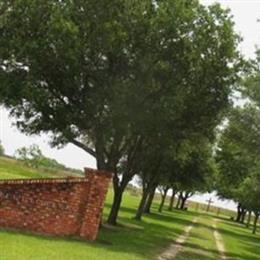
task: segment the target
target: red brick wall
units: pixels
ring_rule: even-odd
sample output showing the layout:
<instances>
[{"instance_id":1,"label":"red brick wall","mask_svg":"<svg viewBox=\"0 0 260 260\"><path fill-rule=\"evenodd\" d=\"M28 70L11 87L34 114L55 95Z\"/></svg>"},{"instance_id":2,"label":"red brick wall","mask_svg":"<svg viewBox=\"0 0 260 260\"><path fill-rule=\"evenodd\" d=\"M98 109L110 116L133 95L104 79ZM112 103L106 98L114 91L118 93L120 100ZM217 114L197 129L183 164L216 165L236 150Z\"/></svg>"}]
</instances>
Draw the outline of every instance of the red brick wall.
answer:
<instances>
[{"instance_id":1,"label":"red brick wall","mask_svg":"<svg viewBox=\"0 0 260 260\"><path fill-rule=\"evenodd\" d=\"M110 173L86 168L85 171L86 176L81 178L38 179L14 180L8 180L0 181L0 227L31 231L37 233L54 235L73 236L79 236L91 240L95 240L97 235L104 202L110 180L112 176Z\"/></svg>"}]
</instances>

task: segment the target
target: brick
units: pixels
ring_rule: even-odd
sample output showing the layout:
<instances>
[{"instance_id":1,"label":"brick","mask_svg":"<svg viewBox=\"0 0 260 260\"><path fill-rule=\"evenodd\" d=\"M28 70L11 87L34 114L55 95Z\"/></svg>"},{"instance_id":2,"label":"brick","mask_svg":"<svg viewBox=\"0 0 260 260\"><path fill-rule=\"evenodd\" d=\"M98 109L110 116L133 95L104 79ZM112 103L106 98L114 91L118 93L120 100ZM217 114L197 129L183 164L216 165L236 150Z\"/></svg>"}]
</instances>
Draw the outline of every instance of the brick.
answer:
<instances>
[{"instance_id":1,"label":"brick","mask_svg":"<svg viewBox=\"0 0 260 260\"><path fill-rule=\"evenodd\" d=\"M77 236L90 240L95 240L98 233L99 224L101 219L105 196L107 192L109 183L113 175L108 172L85 168L85 177L79 178L34 179L22 180L4 180L0 181L0 226L11 229L24 230L48 235Z\"/></svg>"}]
</instances>

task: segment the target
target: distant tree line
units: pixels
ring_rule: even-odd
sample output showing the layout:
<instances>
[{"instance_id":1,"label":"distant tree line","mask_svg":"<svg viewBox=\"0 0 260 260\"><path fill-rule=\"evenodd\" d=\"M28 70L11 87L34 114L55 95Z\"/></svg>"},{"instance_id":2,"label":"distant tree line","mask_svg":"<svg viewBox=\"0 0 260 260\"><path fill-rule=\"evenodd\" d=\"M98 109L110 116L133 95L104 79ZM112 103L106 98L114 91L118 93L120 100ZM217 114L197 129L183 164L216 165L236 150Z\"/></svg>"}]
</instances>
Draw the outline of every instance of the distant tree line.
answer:
<instances>
[{"instance_id":1,"label":"distant tree line","mask_svg":"<svg viewBox=\"0 0 260 260\"><path fill-rule=\"evenodd\" d=\"M59 163L55 160L44 156L38 145L33 144L27 148L28 147L22 147L16 150L15 153L15 158L22 161L28 166L36 168L42 167L51 168L61 169L63 170L66 168L65 165Z\"/></svg>"},{"instance_id":2,"label":"distant tree line","mask_svg":"<svg viewBox=\"0 0 260 260\"><path fill-rule=\"evenodd\" d=\"M54 159L44 156L38 145L34 144L33 144L28 147L23 147L19 148L16 150L14 155L16 159L21 161L27 166L35 168L43 168L51 170L56 170L69 171L80 174L84 173L80 170L75 169L66 167L66 166L60 163Z\"/></svg>"}]
</instances>

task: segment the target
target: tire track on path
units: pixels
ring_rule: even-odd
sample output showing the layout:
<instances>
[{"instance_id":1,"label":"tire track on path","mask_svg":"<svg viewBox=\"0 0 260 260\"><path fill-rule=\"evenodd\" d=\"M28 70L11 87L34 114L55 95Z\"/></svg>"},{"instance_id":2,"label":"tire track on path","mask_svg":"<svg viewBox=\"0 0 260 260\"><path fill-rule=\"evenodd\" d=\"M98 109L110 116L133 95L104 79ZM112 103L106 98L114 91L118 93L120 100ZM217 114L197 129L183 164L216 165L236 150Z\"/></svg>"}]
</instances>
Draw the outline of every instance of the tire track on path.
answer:
<instances>
[{"instance_id":1,"label":"tire track on path","mask_svg":"<svg viewBox=\"0 0 260 260\"><path fill-rule=\"evenodd\" d=\"M189 237L190 232L194 226L194 224L198 221L198 217L196 217L192 220L192 224L185 228L183 234L180 235L176 240L176 241L171 244L170 245L167 249L156 258L158 260L169 260L173 258L179 253L188 237Z\"/></svg>"},{"instance_id":2,"label":"tire track on path","mask_svg":"<svg viewBox=\"0 0 260 260\"><path fill-rule=\"evenodd\" d=\"M226 251L225 248L221 234L218 232L216 222L217 224L217 220L215 219L214 218L214 222L212 226L214 230L213 229L213 234L215 239L216 245L220 255L220 259L222 260L226 260L227 258L225 254Z\"/></svg>"}]
</instances>

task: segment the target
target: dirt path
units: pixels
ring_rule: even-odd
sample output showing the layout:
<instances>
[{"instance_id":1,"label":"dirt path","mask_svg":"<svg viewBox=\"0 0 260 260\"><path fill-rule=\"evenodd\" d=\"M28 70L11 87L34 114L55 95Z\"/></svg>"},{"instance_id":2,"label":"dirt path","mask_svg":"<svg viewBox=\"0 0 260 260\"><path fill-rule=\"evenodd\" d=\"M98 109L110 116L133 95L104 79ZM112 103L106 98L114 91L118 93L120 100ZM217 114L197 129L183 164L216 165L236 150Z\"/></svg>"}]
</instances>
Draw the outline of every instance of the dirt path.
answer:
<instances>
[{"instance_id":1,"label":"dirt path","mask_svg":"<svg viewBox=\"0 0 260 260\"><path fill-rule=\"evenodd\" d=\"M198 220L197 216L196 218L194 218L191 225L185 228L184 233L178 237L176 241L169 246L162 254L157 257L157 260L169 260L174 258L179 252L182 249L183 245L188 237L190 232L194 225Z\"/></svg>"},{"instance_id":2,"label":"dirt path","mask_svg":"<svg viewBox=\"0 0 260 260\"><path fill-rule=\"evenodd\" d=\"M217 221L218 220L214 219L214 224L212 226L214 230L213 232L216 244L218 250L220 255L220 259L224 260L228 259L227 258L225 254L225 248L221 234L217 231L217 224L216 226Z\"/></svg>"}]
</instances>

